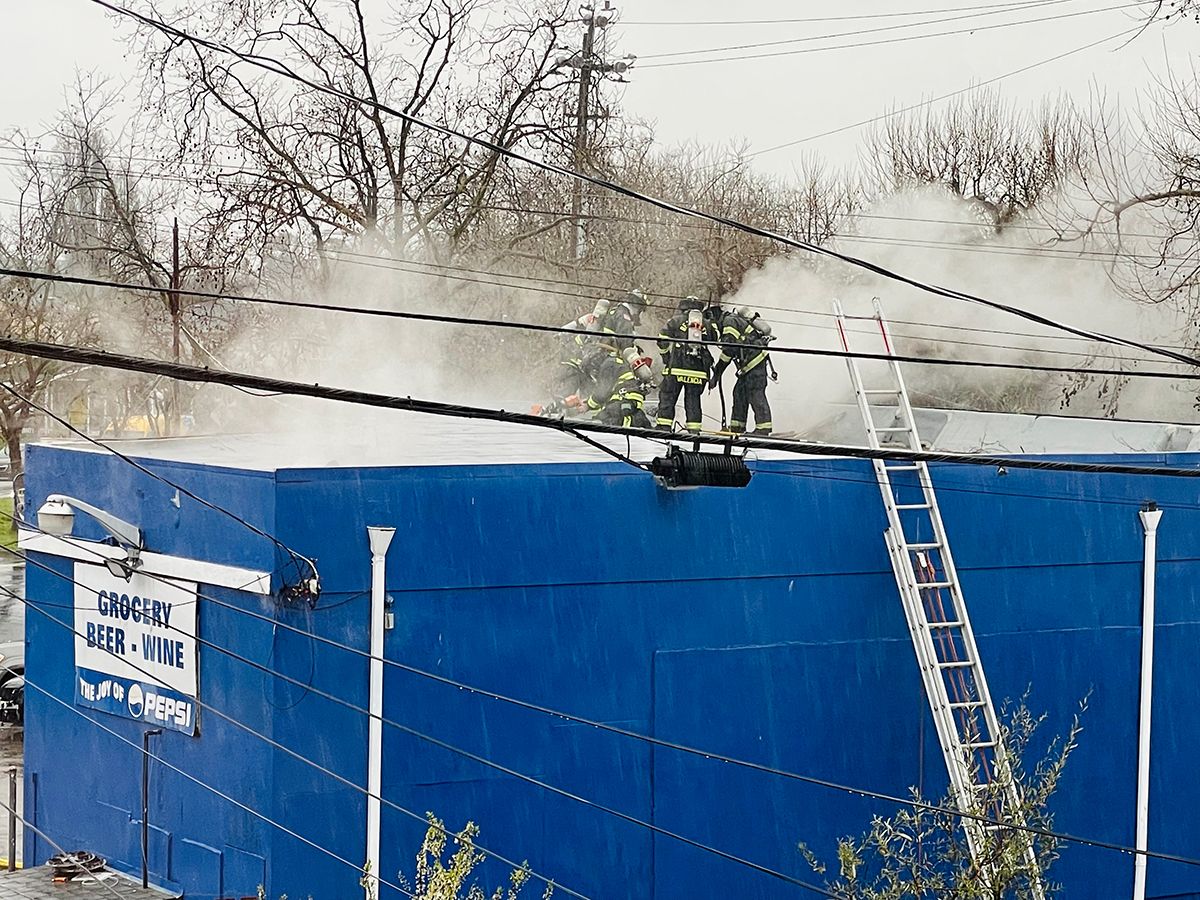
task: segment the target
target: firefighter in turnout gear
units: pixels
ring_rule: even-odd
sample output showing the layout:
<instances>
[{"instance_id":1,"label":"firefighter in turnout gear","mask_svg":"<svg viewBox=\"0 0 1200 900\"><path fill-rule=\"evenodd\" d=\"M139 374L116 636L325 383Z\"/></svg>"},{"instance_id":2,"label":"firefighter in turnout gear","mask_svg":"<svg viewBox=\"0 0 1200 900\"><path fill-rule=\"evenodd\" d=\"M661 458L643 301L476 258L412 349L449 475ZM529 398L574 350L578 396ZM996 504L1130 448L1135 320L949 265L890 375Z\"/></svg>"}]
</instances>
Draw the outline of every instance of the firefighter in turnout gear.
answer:
<instances>
[{"instance_id":1,"label":"firefighter in turnout gear","mask_svg":"<svg viewBox=\"0 0 1200 900\"><path fill-rule=\"evenodd\" d=\"M606 299L596 300L593 309L564 324L563 328L570 329L578 333L565 335L559 371L551 388L552 394L559 398L571 395L586 395L591 391L594 363L599 361L590 359L597 337L601 333L604 321L612 304Z\"/></svg>"},{"instance_id":2,"label":"firefighter in turnout gear","mask_svg":"<svg viewBox=\"0 0 1200 900\"><path fill-rule=\"evenodd\" d=\"M609 339L621 354L634 344L633 337L640 322L642 314L648 305L647 295L641 289L634 289L627 293L623 299L608 306L607 310L601 319L599 331L604 335L616 336Z\"/></svg>"},{"instance_id":3,"label":"firefighter in turnout gear","mask_svg":"<svg viewBox=\"0 0 1200 900\"><path fill-rule=\"evenodd\" d=\"M607 356L634 346L633 336L648 301L643 291L634 289L617 301L598 299L591 309L561 326L571 331L564 336L559 366L549 387L551 398L548 402L535 404L530 410L535 414L554 416L578 414L587 411L583 400L596 392L598 370L605 364ZM618 357L617 364L623 363Z\"/></svg>"},{"instance_id":4,"label":"firefighter in turnout gear","mask_svg":"<svg viewBox=\"0 0 1200 900\"><path fill-rule=\"evenodd\" d=\"M636 347L629 346L620 354L612 353L607 356L598 369L595 380L595 389L586 401L587 408L596 412L596 419L607 424L620 425L624 427L649 428L651 424L644 411L646 392L652 380L651 360L641 354Z\"/></svg>"},{"instance_id":5,"label":"firefighter in turnout gear","mask_svg":"<svg viewBox=\"0 0 1200 900\"><path fill-rule=\"evenodd\" d=\"M692 433L698 433L702 426L702 395L713 367L713 355L706 346L689 342L703 340L718 341L718 334L715 324L704 317L702 301L692 295L680 301L677 314L667 321L660 331L658 338L658 346L663 359L663 376L659 390L659 402L656 414L656 426L668 429L673 428L676 404L680 393L684 394L685 428Z\"/></svg>"},{"instance_id":6,"label":"firefighter in turnout gear","mask_svg":"<svg viewBox=\"0 0 1200 900\"><path fill-rule=\"evenodd\" d=\"M721 356L709 382L709 389L716 387L724 371L731 362L735 363L737 374L733 395L729 429L737 434L746 431L748 410L753 409L755 423L754 434L768 435L772 432L771 410L766 395L769 369L773 380L774 376L767 347L773 338L769 324L745 306L735 311L725 312L720 319L722 350Z\"/></svg>"},{"instance_id":7,"label":"firefighter in turnout gear","mask_svg":"<svg viewBox=\"0 0 1200 900\"><path fill-rule=\"evenodd\" d=\"M553 387L551 397L548 401L534 404L529 411L533 414L551 417L576 417L588 414L586 398L598 392L597 381L614 351L611 345L601 343L595 344L589 342L580 349L580 358L576 359L570 367L566 368Z\"/></svg>"}]
</instances>

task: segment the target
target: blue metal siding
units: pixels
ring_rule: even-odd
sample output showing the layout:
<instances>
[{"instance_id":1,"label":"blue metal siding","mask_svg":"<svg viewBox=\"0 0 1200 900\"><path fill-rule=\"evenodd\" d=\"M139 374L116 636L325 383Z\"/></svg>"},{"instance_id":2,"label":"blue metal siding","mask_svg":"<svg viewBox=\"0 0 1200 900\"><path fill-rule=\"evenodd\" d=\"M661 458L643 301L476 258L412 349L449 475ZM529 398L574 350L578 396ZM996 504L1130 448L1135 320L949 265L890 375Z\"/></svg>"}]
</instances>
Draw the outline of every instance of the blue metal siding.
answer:
<instances>
[{"instance_id":1,"label":"blue metal siding","mask_svg":"<svg viewBox=\"0 0 1200 900\"><path fill-rule=\"evenodd\" d=\"M141 874L141 727L133 721L83 710L72 711L34 689L27 689L26 790L36 781L38 827L68 849L90 847L126 871ZM150 550L269 570L275 567L275 547L235 522L184 497L178 509L170 502L174 491L111 456L35 447L30 452L27 504L31 516L49 492L65 493L95 504L142 526ZM237 855L269 856L271 832L247 813L157 763L151 763L150 821L155 830L150 843L149 868L160 880L187 888L189 897L254 896L262 878L248 883L211 853L196 847L227 842L240 848ZM170 732L151 739L154 753L220 791L258 808L273 791L272 753L260 741L214 715L200 711L198 738ZM72 562L36 553L27 570L26 589L31 608L26 615L27 673L31 680L72 705L74 695ZM170 464L161 470L212 502L234 510L268 532L273 530L274 480L264 475ZM259 673L218 653L201 651L200 698L235 718L269 730L272 719ZM272 628L214 604L203 602L198 617L199 636L257 661L267 658ZM270 613L273 601L203 585L202 594ZM24 858L41 861L56 851L27 831ZM86 515L76 516L76 535L100 538ZM80 711L135 744L131 746L86 721Z\"/></svg>"},{"instance_id":2,"label":"blue metal siding","mask_svg":"<svg viewBox=\"0 0 1200 900\"><path fill-rule=\"evenodd\" d=\"M366 649L369 572L366 525L394 525L387 575L398 625L384 640L389 659L600 721L822 778L902 795L916 782L936 796L946 781L883 543L884 516L869 464L853 461L760 462L747 489L662 492L648 476L614 464L279 471L275 478L176 465L171 475L274 531L285 543L318 559L326 592L315 610L277 610L265 599L220 595L336 641ZM1083 736L1055 802L1060 829L1109 841L1132 841L1142 535L1136 512L1143 497L1170 504L1162 521L1151 845L1194 856L1199 784L1192 771L1200 718L1190 697L1196 682L1198 488L1193 481L939 466L934 475L995 698L1028 698L1047 718L1035 750L1065 731L1080 700L1091 691ZM520 709L388 667L385 716L556 786L798 877L812 878L795 847L802 840L827 857L839 835L859 832L888 805L679 753ZM477 821L482 843L593 897L797 896L803 892L464 759L385 726L384 797L420 816L430 809L454 828ZM340 899L358 890L354 871L165 772L157 773L153 820L173 836L171 877L202 897L211 887L215 852L240 873L223 895L241 892L262 856L268 893ZM362 860L363 795L202 711L200 738L166 735L159 746L179 764L353 863ZM136 798L136 751L121 748L60 707L43 701L29 707L53 739L29 737L29 768L39 777L39 815L50 832L125 860L127 844L90 798ZM365 719L358 714L205 648L201 665L201 698L357 784L365 782ZM265 553L244 530L187 504L174 528L152 485L82 494L84 485L125 477L104 456L32 453L31 498L53 487L95 501L146 526L149 537L184 555L251 566ZM366 702L366 659L206 603L201 610L201 636L362 707ZM1072 846L1054 873L1071 898L1126 891L1133 870L1128 856ZM48 631L30 614L30 676L71 697L69 635ZM396 810L384 808L382 876L411 875L423 825ZM1198 869L1151 862L1150 894L1188 893L1200 888ZM69 590L31 572L30 588L54 603L70 602ZM505 880L504 867L488 863L481 877L493 886ZM1138 459L1141 463L1195 464L1191 456ZM128 723L97 716L121 732Z\"/></svg>"}]
</instances>

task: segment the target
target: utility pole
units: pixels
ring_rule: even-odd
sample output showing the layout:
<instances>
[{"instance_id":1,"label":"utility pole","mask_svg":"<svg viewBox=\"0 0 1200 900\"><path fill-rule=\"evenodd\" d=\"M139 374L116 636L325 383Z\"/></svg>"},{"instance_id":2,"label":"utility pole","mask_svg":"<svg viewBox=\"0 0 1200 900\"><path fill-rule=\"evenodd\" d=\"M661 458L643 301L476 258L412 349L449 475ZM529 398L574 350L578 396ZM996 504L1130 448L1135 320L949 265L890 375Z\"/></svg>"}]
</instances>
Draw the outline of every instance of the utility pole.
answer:
<instances>
[{"instance_id":1,"label":"utility pole","mask_svg":"<svg viewBox=\"0 0 1200 900\"><path fill-rule=\"evenodd\" d=\"M590 157L589 126L592 80L594 75L613 73L621 77L632 66L635 58L630 55L611 63L598 57L595 52L597 29L604 29L614 21L617 12L609 0L605 0L604 7L598 11L591 2L580 6L582 20L587 26L581 51L563 62L579 69L579 88L572 165L576 172L587 172ZM573 186L571 217L571 259L579 266L586 249L583 219L584 183L577 179Z\"/></svg>"},{"instance_id":2,"label":"utility pole","mask_svg":"<svg viewBox=\"0 0 1200 900\"><path fill-rule=\"evenodd\" d=\"M169 309L172 327L172 358L175 363L180 363L181 304L179 292L181 288L179 253L179 235L178 220L176 216L173 220L173 263L169 301ZM167 425L169 434L178 434L181 419L178 406L179 402L178 381L172 380L172 391L171 410Z\"/></svg>"},{"instance_id":3,"label":"utility pole","mask_svg":"<svg viewBox=\"0 0 1200 900\"><path fill-rule=\"evenodd\" d=\"M587 159L588 118L595 35L597 20L593 7L581 7L587 23L579 69L579 89L573 163L574 171L583 172ZM573 186L572 209L571 248L570 258L578 264L582 257L584 248L582 225L583 182L577 179Z\"/></svg>"}]
</instances>

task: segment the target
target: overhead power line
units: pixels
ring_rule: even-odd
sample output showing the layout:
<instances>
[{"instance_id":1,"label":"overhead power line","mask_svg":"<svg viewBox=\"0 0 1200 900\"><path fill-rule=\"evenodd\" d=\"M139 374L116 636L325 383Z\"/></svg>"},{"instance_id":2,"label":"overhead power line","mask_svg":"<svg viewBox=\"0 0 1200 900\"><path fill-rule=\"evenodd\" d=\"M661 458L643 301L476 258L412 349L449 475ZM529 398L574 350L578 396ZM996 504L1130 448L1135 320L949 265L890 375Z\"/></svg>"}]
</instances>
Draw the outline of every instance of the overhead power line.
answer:
<instances>
[{"instance_id":1,"label":"overhead power line","mask_svg":"<svg viewBox=\"0 0 1200 900\"><path fill-rule=\"evenodd\" d=\"M617 286L578 282L574 280L435 263L338 248L325 251L326 257L346 264L473 284L487 285L539 295L555 296L577 300L593 300L597 297L579 291L618 292ZM1020 249L1011 245L912 240L862 235L836 235L840 240L939 249L1020 254L1038 258L1110 260L1090 251ZM948 344L1025 352L1112 360L1118 362L1137 362L1143 359L1100 353L1093 349L1075 351L939 337L896 331L895 336L925 343ZM1054 341L1092 344L1090 339L1067 335L1049 334L893 319L892 324L918 327L923 329L1036 338L1040 341ZM858 213L853 218L923 222L978 228L983 224L948 220ZM834 313L758 303L754 309L825 319L834 319ZM647 300L648 307L676 313L676 304ZM116 224L116 220L75 213L64 213L70 217ZM652 219L617 219L673 228L676 224ZM771 317L774 323L813 327L806 323L776 315ZM683 295L648 291L648 296L671 300L683 300ZM547 210L518 210L533 214L568 215ZM690 228L710 228L714 226L701 223L677 223ZM1023 229L1057 231L1046 226L1022 225ZM1166 348L1187 351L1190 347L1178 344L1162 344ZM1125 237L1153 237L1128 233ZM564 285L563 290L543 285ZM469 277L459 273L489 277Z\"/></svg>"},{"instance_id":2,"label":"overhead power line","mask_svg":"<svg viewBox=\"0 0 1200 900\"><path fill-rule=\"evenodd\" d=\"M183 183L200 188L211 186L225 174L196 166L197 174L187 176L155 169L110 168L106 173L85 162L34 162L34 164L55 171L86 174L94 171L109 176ZM982 220L969 221L939 217L874 213L863 210L849 210L841 217L850 220L881 220L911 223L928 223L970 228L994 227L995 223ZM657 225L697 229L713 229L712 222L682 222L633 216L619 213L583 212L581 218L610 222ZM570 218L573 211L542 206L521 206L512 202L482 202L477 206L485 211ZM130 223L115 217L59 207L50 210L51 215L128 227ZM1062 236L1067 229L1025 221L1017 221L1006 225L1011 230L1048 232L1057 237ZM1165 235L1123 230L1119 232L1091 228L1090 232L1108 237L1163 239ZM28 213L42 213L42 208L37 205L9 199L0 199L0 205L24 210ZM168 236L172 232L169 222L141 221L135 225ZM26 157L7 157L0 154L0 166L27 167L31 162ZM932 98L910 107L886 113L872 120L886 119L898 114L954 95ZM269 176L264 170L241 167L236 174L258 180ZM38 147L25 150L32 158L46 153L57 157L64 155L64 151ZM737 158L697 167L703 171L719 165L737 168ZM283 248L294 248L294 241L267 238L266 243ZM1128 33L1120 32L1069 52L1078 52ZM992 80L975 83L954 94L971 91L990 84ZM741 155L745 160L775 148L767 148ZM395 198L381 190L380 201L389 204ZM452 194L430 195L430 199L443 200L452 199ZM1061 58L1061 55L1035 64L1039 65ZM395 256L371 256L378 259L395 259ZM305 170L305 177L314 177L312 170Z\"/></svg>"},{"instance_id":3,"label":"overhead power line","mask_svg":"<svg viewBox=\"0 0 1200 900\"><path fill-rule=\"evenodd\" d=\"M960 96L1077 54L1141 30L1142 26L1138 25L1058 54L950 92L847 125L771 146L744 154L748 159L860 128L955 97Z\"/></svg>"},{"instance_id":4,"label":"overhead power line","mask_svg":"<svg viewBox=\"0 0 1200 900\"><path fill-rule=\"evenodd\" d=\"M766 53L704 58L655 63L637 66L640 70L751 60L757 60L831 51L888 45L941 37L954 36L1034 24L1041 24L1142 6L1150 0L1138 0L1133 2L1039 18L937 32L850 43L777 51ZM768 42L758 46L769 46L772 42Z\"/></svg>"},{"instance_id":5,"label":"overhead power line","mask_svg":"<svg viewBox=\"0 0 1200 900\"><path fill-rule=\"evenodd\" d=\"M77 364L159 375L176 380L234 386L376 408L531 426L563 432L579 439L581 432L643 438L657 442L671 441L672 436L654 428L630 428L593 421L580 421L546 417L498 409L417 399L239 373L68 346L0 337L0 350ZM980 454L953 453L886 448L877 449L771 437L690 435L680 439L686 443L778 451L807 455L936 462L1051 471L1200 478L1200 468L1131 465L1120 463L1093 463Z\"/></svg>"},{"instance_id":6,"label":"overhead power line","mask_svg":"<svg viewBox=\"0 0 1200 900\"><path fill-rule=\"evenodd\" d=\"M211 187L223 173L201 174L206 170L198 169L195 175L185 176L156 169L133 170L122 168L110 170L108 174L119 177L184 183L198 188ZM848 220L881 220L911 223L928 223L970 228L994 227L995 223L980 220L968 221L953 219L873 213L862 210L850 210L841 216ZM684 222L640 217L612 212L582 212L579 217L596 221L664 226L709 230L715 226L709 222ZM574 214L571 210L516 205L512 202L489 202L477 204L484 211L569 218ZM106 216L60 207L50 209L50 215L127 227L131 224L112 215ZM1004 226L1012 230L1048 232L1057 237L1062 237L1067 229L1019 220ZM94 170L88 164L65 162L37 162L36 165L60 172L88 173ZM1114 231L1091 229L1091 233L1109 237L1163 239L1166 235L1132 231ZM168 222L142 221L134 225L169 237L172 227ZM41 213L43 208L16 200L0 199L0 205L24 210L28 213ZM0 154L0 166L24 167L30 164L25 157L6 157ZM242 167L236 174L257 179L268 177L266 171ZM294 242L267 237L265 243L289 250L295 246ZM28 151L32 157L41 154L63 155L52 148L34 148ZM702 171L722 164L736 167L738 159L729 159L716 164L699 166ZM942 95L908 108L926 105L952 95ZM746 160L773 148L768 148L742 155ZM1122 32L1088 45L1090 47L1121 36ZM991 83L978 82L962 90L969 91ZM898 110L876 117L883 120L906 110ZM381 202L391 202L393 198L385 192L380 192ZM436 195L432 199L447 200L453 195ZM393 256L372 255L376 259L397 259ZM312 171L305 171L305 177L312 177ZM570 280L571 285L587 286ZM347 247L340 247L341 252L348 252ZM1034 250L1038 248L1009 248Z\"/></svg>"},{"instance_id":7,"label":"overhead power line","mask_svg":"<svg viewBox=\"0 0 1200 900\"><path fill-rule=\"evenodd\" d=\"M777 25L782 24L868 20L941 14L949 12L976 11L995 9L1020 9L1045 5L1047 0L1021 0L1014 2L974 6L939 8L850 15L792 18L715 20L660 20L656 21L620 19L617 24L621 26L670 26L674 27L703 26ZM1059 2L1070 2L1070 0L1059 0Z\"/></svg>"},{"instance_id":8,"label":"overhead power line","mask_svg":"<svg viewBox=\"0 0 1200 900\"><path fill-rule=\"evenodd\" d=\"M1134 357L1103 353L1095 348L1095 342L1070 335L1036 333L922 322L906 319L891 319L889 323L936 331L964 332L1036 338L1040 341L1070 342L1080 346L1076 349L1060 349L970 340L914 333L902 329L893 331L893 336L925 344L968 346L991 350L1007 350L1028 353L1110 360L1116 363L1151 362L1150 358L1139 356ZM454 272L477 272L497 278L511 278L553 284L561 282L530 276L511 276L506 273L451 266L432 266L438 271L430 272L411 267L429 264L416 262L408 266L387 257L338 251L330 257L350 265L476 284L489 285L541 295L556 295L581 300L596 299L576 292L462 276ZM835 331L836 325L822 321L818 324L797 320L795 316L827 320L835 318L835 313L766 304L753 304L754 311L777 313L769 316L771 323ZM651 300L646 306L676 314L677 306L673 303L657 303ZM1163 344L1171 349L1190 351L1187 345ZM612 294L615 289L597 286L597 290ZM666 298L674 295L654 293L649 295ZM863 329L850 328L853 333L868 333Z\"/></svg>"},{"instance_id":9,"label":"overhead power line","mask_svg":"<svg viewBox=\"0 0 1200 900\"><path fill-rule=\"evenodd\" d=\"M407 817L423 823L442 832L448 839L454 839L454 833L443 826L439 828L422 815L378 794L372 793L369 789L304 755L207 702L193 697L196 705L299 762L305 764L345 786L376 800ZM27 609L31 609L78 638L85 638L86 634L75 629L71 623L62 620L8 588L0 585L0 591L21 603ZM171 687L160 677L107 647L100 647L104 652L138 672L142 676L163 687ZM579 900L591 900L587 896L571 889L526 866L531 877ZM523 865L476 842L473 847L484 855L518 870ZM94 590L66 575L55 573L76 586L99 594L99 590ZM405 891L411 897L418 900L415 895ZM371 873L373 879L378 873Z\"/></svg>"},{"instance_id":10,"label":"overhead power line","mask_svg":"<svg viewBox=\"0 0 1200 900\"><path fill-rule=\"evenodd\" d=\"M1066 229L1020 221L1010 227L1016 231L1046 232L1058 239L1055 244L1019 245L974 241L942 241L903 235L863 235L852 232L831 232L828 238L846 241L866 241L900 247L910 246L943 248L973 252L1000 253L1036 258L1089 259L1110 264L1115 259L1143 260L1149 262L1191 262L1190 255L1165 255L1161 253L1081 249L1071 249ZM703 222L681 222L608 213L580 213L579 217L601 223L626 223L668 228L712 230L717 226ZM977 229L990 227L987 222L876 214L860 211L844 213L846 221L873 220L938 224ZM322 252L403 265L415 265L463 271L480 271L459 267L356 251L344 246L332 246ZM557 292L567 296L578 296L581 289L617 290L614 285L596 285L573 280L482 271L482 274L502 274L506 277L572 286L577 290ZM481 210L570 219L574 214L568 210L543 209L485 203L478 206ZM49 215L127 228L129 223L116 218L66 209L53 209ZM208 184L203 178L187 178L149 171L135 173L138 178L177 180L199 187ZM1161 242L1168 239L1169 235L1138 232L1095 232L1105 237L1142 238ZM140 222L135 227L166 236L172 232L169 223ZM262 243L288 251L297 249L294 242L264 237ZM17 201L0 199L0 205L28 209L26 205ZM50 166L65 171L81 171L69 165L55 163ZM0 165L24 165L23 161L0 158ZM683 296L654 292L654 296L677 299ZM242 174L258 178L262 173L246 170Z\"/></svg>"},{"instance_id":11,"label":"overhead power line","mask_svg":"<svg viewBox=\"0 0 1200 900\"><path fill-rule=\"evenodd\" d=\"M657 59L776 46L783 46L839 38L872 34L900 30L1006 14L1013 11L1010 7L991 10L975 10L963 15L958 15L921 21L882 26L877 28L858 28L853 30L829 34L808 35L797 38L788 38L768 41L711 47L642 55L639 59ZM1052 6L1079 0L1037 0L1039 1L1024 8ZM922 35L906 36L899 39L905 40Z\"/></svg>"},{"instance_id":12,"label":"overhead power line","mask_svg":"<svg viewBox=\"0 0 1200 900\"><path fill-rule=\"evenodd\" d=\"M378 318L576 336L587 334L575 328L437 313L424 313L276 298L182 289L177 289L177 293L183 296L324 312L361 315ZM1031 371L1061 374L1083 374L1097 376L1118 376L1191 381L1200 380L1200 371L1179 372L1156 370L1089 368L987 360L861 352L843 350L771 345L769 350L774 353L819 357L899 362L923 365ZM0 274L10 277L133 291L156 291L160 289L127 283L52 273L40 273L0 267ZM675 343L720 348L724 345L719 340L676 338ZM658 334L629 334L621 337L654 345L658 340Z\"/></svg>"},{"instance_id":13,"label":"overhead power line","mask_svg":"<svg viewBox=\"0 0 1200 900\"><path fill-rule=\"evenodd\" d=\"M368 652L198 592L199 597L234 612L254 618L322 643L453 687L533 711L637 740L656 746L743 768L853 795L930 812L945 814L958 819L970 819L985 825L998 825L1033 835L1096 848L1199 866L1200 859L1136 848L1022 824L1006 823L982 814L970 813L937 804L847 785L747 761L634 732L611 724L588 719L498 694L439 675L421 670L385 657L376 657ZM246 659L220 646L196 637L198 642L321 696L370 716L370 712L354 706L348 702L262 665ZM455 752L467 753L384 717L379 717L381 721ZM27 562L74 585L86 587L63 573L25 556ZM71 626L46 612L43 606L58 606L34 601L32 605L41 614L69 630ZM474 760L495 767L515 777L522 778L520 774L471 753ZM31 601L0 585L0 591L27 606ZM828 896L822 889L783 875L784 879ZM536 784L553 791L558 790L535 780ZM148 575L154 579L165 582L160 576ZM16 521L10 513L0 513ZM671 832L665 833L671 837L680 837ZM218 711L221 718L229 718Z\"/></svg>"},{"instance_id":14,"label":"overhead power line","mask_svg":"<svg viewBox=\"0 0 1200 900\"><path fill-rule=\"evenodd\" d=\"M128 900L128 895L120 892L107 878L97 877L99 873L89 870L77 857L78 850L74 853L69 853L43 830L23 816L15 806L11 806L0 800L0 808L11 814L12 818L19 822L27 832L32 833L46 842L74 868L78 870L81 880L90 878L104 885L111 894L119 900ZM13 891L14 898L24 893L19 888ZM16 860L8 860L12 865L16 868ZM7 593L8 588L0 588Z\"/></svg>"},{"instance_id":15,"label":"overhead power line","mask_svg":"<svg viewBox=\"0 0 1200 900\"><path fill-rule=\"evenodd\" d=\"M949 241L899 235L858 234L853 232L834 232L829 238L837 241L871 243L892 246L1021 256L1037 260L1057 259L1072 261L1079 260L1110 264L1115 260L1143 261L1147 263L1191 262L1191 256L1146 252L1070 249L1065 237L1061 245L1022 245L980 241ZM461 272L538 284L564 285L566 289L554 290L542 287L521 287L527 291L573 298L585 298L588 290L611 292L621 290L617 285L592 283L540 275L529 275L368 253L344 247L330 247L320 252L330 259L421 275L431 275L425 268L444 272ZM684 222L585 213L580 216L602 222L622 222L669 228L714 229L712 224ZM847 220L863 219L941 224L976 229L988 228L987 223L863 213L847 213ZM516 208L484 205L485 209L533 215L571 217L570 211ZM63 210L53 213L74 219L123 226L117 219ZM1043 231L1062 236L1063 230L1031 223L1014 226L1019 231ZM456 275L440 275L449 279L507 287L517 286L493 281L462 278ZM683 295L649 291L648 296L671 300L685 299ZM1166 236L1126 232L1122 237L1164 240ZM795 308L758 304L757 309L797 313ZM286 251L296 249L287 242L266 239L265 243ZM649 301L647 306L675 312L675 304ZM170 226L148 223L149 230L170 232ZM0 200L0 205L18 206L17 202ZM1010 331L994 331L1003 334L1016 334ZM928 327L940 327L930 322Z\"/></svg>"},{"instance_id":16,"label":"overhead power line","mask_svg":"<svg viewBox=\"0 0 1200 900\"><path fill-rule=\"evenodd\" d=\"M421 900L404 887L394 883L374 872L368 872L365 867L358 865L282 824L256 809L244 803L155 753L145 753L149 758L206 791L290 837L352 869L361 877L369 877L383 885L394 889L414 900ZM58 697L54 693L26 675L23 682L38 693L137 751L140 757L145 751L139 744ZM56 618L47 614L35 605L35 609L57 622Z\"/></svg>"},{"instance_id":17,"label":"overhead power line","mask_svg":"<svg viewBox=\"0 0 1200 900\"><path fill-rule=\"evenodd\" d=\"M938 476L938 490L953 493L982 494L993 497L1030 499L1079 503L1078 494L1035 492L1004 491L993 488L982 488L973 484L946 478L942 473ZM85 440L93 441L88 434L68 420L30 398L17 394L23 401L42 412L66 430ZM1087 502L1140 508L1145 503L1144 497L1122 498L1091 494ZM879 486L878 478L873 472L868 480L829 475L828 480L841 481ZM1158 501L1161 508L1194 509L1193 504ZM806 473L769 473L799 477L819 478L824 476L814 469ZM607 453L613 452L607 446L595 441L588 442ZM35 527L29 523L22 523L13 515L0 512L17 524ZM628 457L622 454L616 454L621 461L633 463ZM250 396L263 397L275 396L251 393ZM1121 420L1105 419L1105 424ZM215 598L207 598L219 603Z\"/></svg>"},{"instance_id":18,"label":"overhead power line","mask_svg":"<svg viewBox=\"0 0 1200 900\"><path fill-rule=\"evenodd\" d=\"M301 561L306 565L312 579L319 581L319 577L314 561L294 550L276 537L224 507L210 501L178 483L171 480L111 446L93 437L81 435L94 445L106 451L142 473L173 489L178 493L213 511L223 515L255 534L267 540L285 553L296 568L297 578L302 577L299 570ZM26 404L48 415L53 415L50 410L32 398L24 396L8 383L0 380L0 388L17 398L21 403Z\"/></svg>"},{"instance_id":19,"label":"overhead power line","mask_svg":"<svg viewBox=\"0 0 1200 900\"><path fill-rule=\"evenodd\" d=\"M201 645L261 672L313 694L426 743L533 786L618 819L757 872L835 899L834 895L815 885L656 825L601 803L586 798L439 739L392 719L376 714L345 699L243 656L213 641L189 634ZM18 552L18 556L28 563L77 587L98 595L100 591L82 584L69 576ZM27 602L9 589L0 584L0 591L21 603ZM166 629L184 634L183 630L168 623ZM143 674L154 677L140 667L134 666ZM166 579L148 575L156 580L167 583ZM202 595L205 600L213 599Z\"/></svg>"},{"instance_id":20,"label":"overhead power line","mask_svg":"<svg viewBox=\"0 0 1200 900\"><path fill-rule=\"evenodd\" d=\"M522 154L510 148L446 125L430 122L374 99L361 97L299 75L285 64L273 58L239 51L215 41L198 37L159 20L104 0L89 1L114 13L133 19L176 39L238 59L249 65L304 85L317 92L372 109L446 136L455 138L541 170L578 180L670 212L717 223L791 247L840 261L893 281L942 297L987 306L1040 324L1104 342L1122 344L1193 365L1198 362L1193 358L1126 339L1061 323L1032 312L964 292L929 284L860 258L809 242L797 240L734 219L685 206L640 192L612 181Z\"/></svg>"}]
</instances>

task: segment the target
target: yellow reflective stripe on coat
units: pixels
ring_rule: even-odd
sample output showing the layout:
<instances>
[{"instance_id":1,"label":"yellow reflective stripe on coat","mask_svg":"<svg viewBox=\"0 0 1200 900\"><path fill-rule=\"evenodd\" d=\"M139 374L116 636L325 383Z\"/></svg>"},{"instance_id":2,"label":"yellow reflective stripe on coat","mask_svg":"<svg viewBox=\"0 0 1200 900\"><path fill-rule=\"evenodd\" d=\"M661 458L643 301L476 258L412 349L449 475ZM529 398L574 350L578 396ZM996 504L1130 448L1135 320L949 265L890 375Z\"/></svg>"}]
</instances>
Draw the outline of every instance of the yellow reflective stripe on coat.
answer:
<instances>
[{"instance_id":1,"label":"yellow reflective stripe on coat","mask_svg":"<svg viewBox=\"0 0 1200 900\"><path fill-rule=\"evenodd\" d=\"M739 367L739 373L745 373L755 368L759 365L764 362L768 355L766 351L762 351L748 363Z\"/></svg>"}]
</instances>

